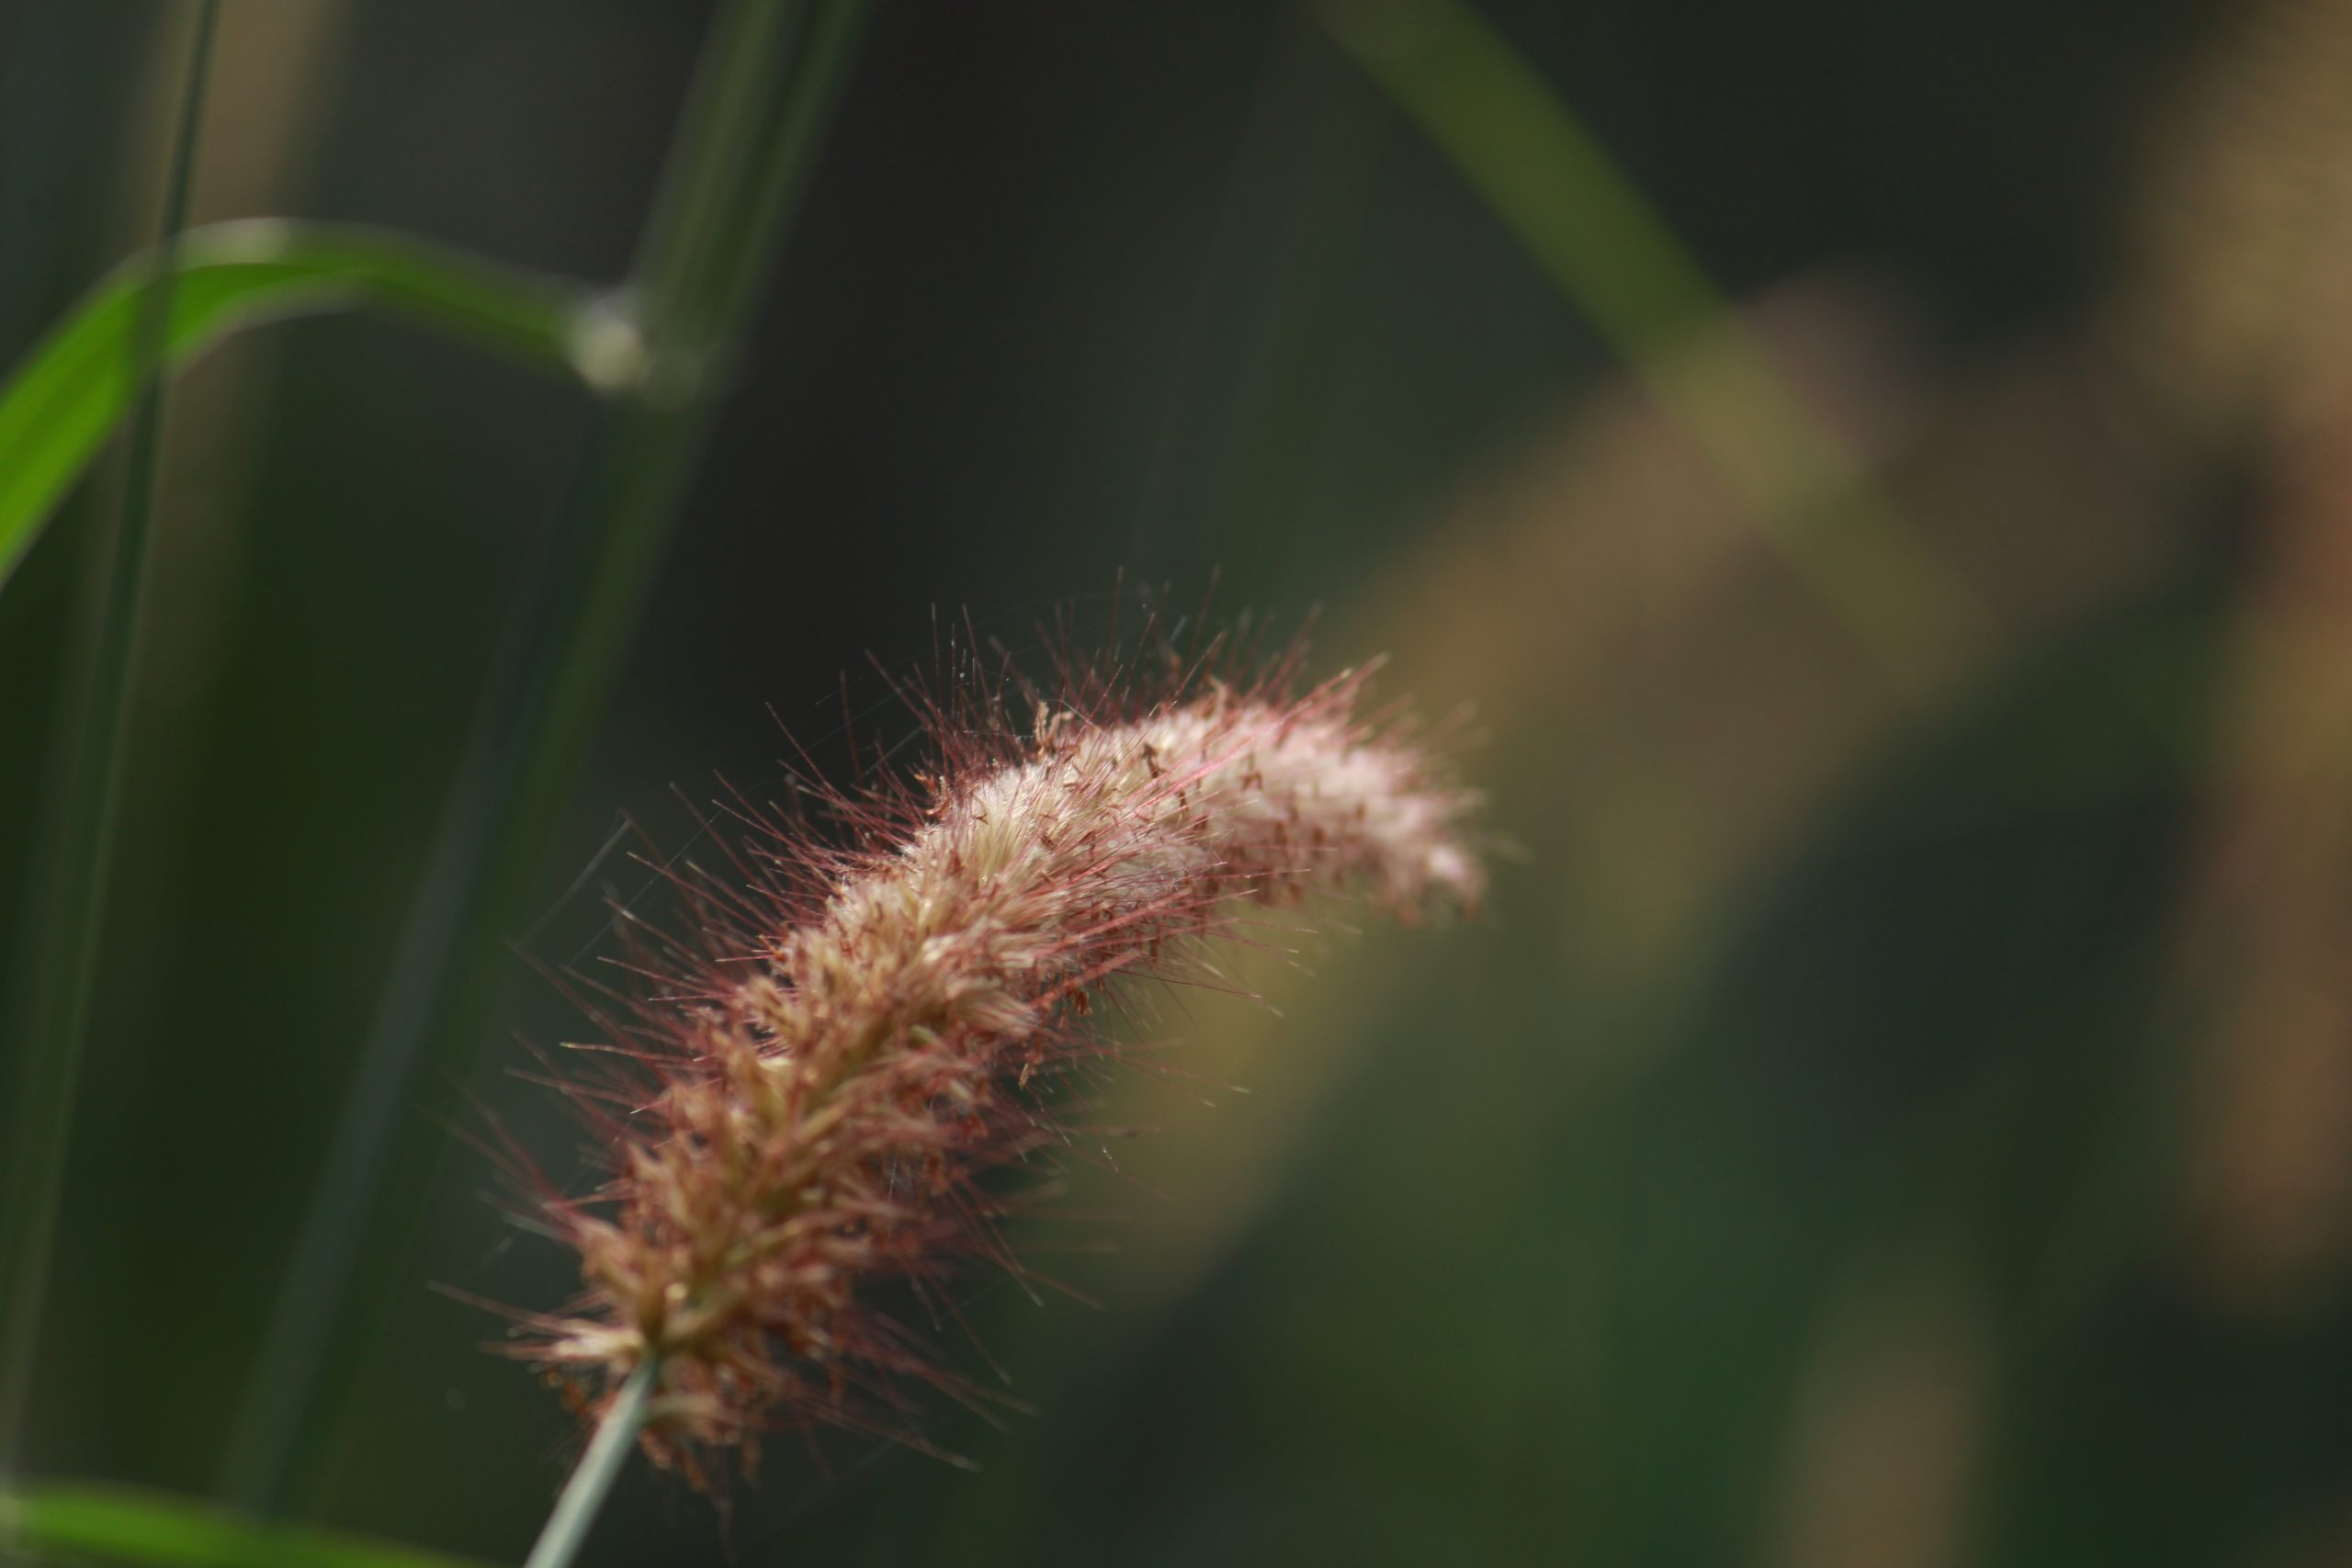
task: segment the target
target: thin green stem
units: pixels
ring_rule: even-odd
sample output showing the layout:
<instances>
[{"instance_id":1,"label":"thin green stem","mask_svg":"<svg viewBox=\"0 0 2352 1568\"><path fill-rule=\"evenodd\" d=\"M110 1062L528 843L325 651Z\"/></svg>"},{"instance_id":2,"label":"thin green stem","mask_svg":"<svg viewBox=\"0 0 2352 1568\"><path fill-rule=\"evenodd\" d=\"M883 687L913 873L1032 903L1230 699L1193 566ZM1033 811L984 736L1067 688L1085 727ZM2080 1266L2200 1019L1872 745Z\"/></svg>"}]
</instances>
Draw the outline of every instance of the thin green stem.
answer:
<instances>
[{"instance_id":1,"label":"thin green stem","mask_svg":"<svg viewBox=\"0 0 2352 1568\"><path fill-rule=\"evenodd\" d=\"M644 331L672 354L689 347L709 326L691 320L712 250L730 208L740 201L757 141L745 131L763 119L776 66L789 58L797 9L790 4L736 4L718 17L681 123L670 169L657 190L630 268L635 302Z\"/></svg>"},{"instance_id":2,"label":"thin green stem","mask_svg":"<svg viewBox=\"0 0 2352 1568\"><path fill-rule=\"evenodd\" d=\"M777 120L759 148L759 163L747 173L748 200L734 210L730 231L710 248L711 275L703 281L702 293L722 311L740 321L756 300L775 251L817 166L816 151L832 118L838 93L863 30L871 0L838 0L819 8L807 31L802 73L808 88L784 97Z\"/></svg>"},{"instance_id":3,"label":"thin green stem","mask_svg":"<svg viewBox=\"0 0 2352 1568\"><path fill-rule=\"evenodd\" d=\"M259 1511L275 1510L288 1483L298 1438L310 1418L360 1247L392 1165L418 1069L435 1041L458 1039L489 987L550 821L628 642L727 384L722 367L758 298L843 77L866 0L823 0L805 20L788 0L732 0L714 24L631 281L620 294L643 344L643 372L598 414L580 475L539 551L490 678L319 1182L271 1319L231 1454L231 1495Z\"/></svg>"},{"instance_id":4,"label":"thin green stem","mask_svg":"<svg viewBox=\"0 0 2352 1568\"><path fill-rule=\"evenodd\" d=\"M131 434L119 511L113 525L93 542L91 588L64 721L69 728L51 775L41 863L36 874L29 1019L9 1199L12 1234L0 1268L0 1479L17 1471L47 1286L111 869L122 756L137 657L163 413L162 360L174 287L173 246L186 223L219 13L219 0L200 0L195 15L164 199L157 274L144 291L130 354L144 389Z\"/></svg>"},{"instance_id":5,"label":"thin green stem","mask_svg":"<svg viewBox=\"0 0 2352 1568\"><path fill-rule=\"evenodd\" d=\"M658 1362L650 1359L632 1371L603 1417L526 1560L525 1568L569 1568L594 1524L633 1446L658 1374Z\"/></svg>"}]
</instances>

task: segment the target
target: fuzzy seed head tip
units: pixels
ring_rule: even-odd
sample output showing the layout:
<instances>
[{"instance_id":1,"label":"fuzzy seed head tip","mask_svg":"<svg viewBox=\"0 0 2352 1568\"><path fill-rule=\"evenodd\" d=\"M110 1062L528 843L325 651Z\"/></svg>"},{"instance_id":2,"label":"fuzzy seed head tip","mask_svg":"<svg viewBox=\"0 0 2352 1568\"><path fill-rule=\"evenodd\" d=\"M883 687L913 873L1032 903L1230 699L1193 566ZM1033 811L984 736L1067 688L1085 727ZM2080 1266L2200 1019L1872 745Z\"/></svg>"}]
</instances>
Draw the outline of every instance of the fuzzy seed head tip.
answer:
<instances>
[{"instance_id":1,"label":"fuzzy seed head tip","mask_svg":"<svg viewBox=\"0 0 2352 1568\"><path fill-rule=\"evenodd\" d=\"M644 1439L657 1459L695 1466L704 1448L741 1447L779 1424L835 1423L912 1436L910 1384L986 1397L943 1369L924 1337L873 1299L888 1280L942 1322L949 1273L974 1257L1018 1269L996 1227L1008 1201L983 1176L1056 1143L1054 1082L1112 1050L1084 1022L1098 992L1123 980L1184 978L1188 956L1266 905L1351 891L1407 919L1438 908L1475 908L1486 881L1466 822L1476 804L1402 721L1363 716L1361 673L1295 693L1295 659L1249 682L1194 674L1139 695L1123 677L1077 679L1016 726L1001 705L969 694L918 703L939 756L920 782L831 796L854 849L763 821L740 881L702 894L695 954L615 1025L628 1081L606 1096L576 1095L608 1153L609 1180L584 1199L536 1186L539 1214L579 1253L583 1290L563 1313L529 1317L523 1353L551 1367L583 1408L598 1404L648 1358L662 1369Z\"/></svg>"}]
</instances>

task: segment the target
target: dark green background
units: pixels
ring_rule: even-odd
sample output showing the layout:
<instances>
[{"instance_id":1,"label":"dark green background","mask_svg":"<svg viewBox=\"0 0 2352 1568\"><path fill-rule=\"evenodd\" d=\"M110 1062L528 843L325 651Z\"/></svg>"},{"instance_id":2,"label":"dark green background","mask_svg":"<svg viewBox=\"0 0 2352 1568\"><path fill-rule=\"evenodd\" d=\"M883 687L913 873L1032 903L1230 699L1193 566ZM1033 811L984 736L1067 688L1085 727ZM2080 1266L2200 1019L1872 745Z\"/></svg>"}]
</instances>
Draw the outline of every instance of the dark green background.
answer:
<instances>
[{"instance_id":1,"label":"dark green background","mask_svg":"<svg viewBox=\"0 0 2352 1568\"><path fill-rule=\"evenodd\" d=\"M2146 266L2138 220L2182 85L2225 56L2252 9L2154 5L1591 0L1485 7L1739 301L1795 281L1900 321L1901 370L1930 411L1897 442L1895 475L1968 570L2019 493L2045 510L2047 548L2067 552L2068 493L2017 443L1943 439L2018 367L2090 355L2096 392L2053 374L2058 404L2138 433L2084 462L2147 476L2134 501L2167 545L2021 623L1982 672L1874 728L1714 894L1713 935L1638 973L1611 902L1696 841L1676 813L1739 793L1772 739L1742 718L1859 659L1758 551L1732 590L1607 648L1571 694L1544 669L1486 672L1531 695L1492 713L1464 763L1515 846L1478 921L1320 944L1293 1031L1351 1032L1302 1091L1265 1106L1138 1091L1136 1117L1169 1124L1134 1156L1164 1200L1102 1177L1084 1200L1181 1206L1221 1122L1288 1118L1291 1156L1181 1290L1130 1292L1126 1262L1056 1258L1100 1309L976 1283L989 1347L1039 1410L1000 1431L941 1412L967 1474L898 1449L772 1443L723 1510L673 1482L633 1475L594 1560L795 1562L1785 1562L1812 1369L1855 1302L1891 1302L1901 1390L1955 1367L1966 1435L1951 1538L1934 1562L2290 1562L2338 1540L2352 1458L2352 1330L2332 1273L2285 1311L2243 1310L2200 1291L2177 1235L2199 1035L2177 981L2217 704L2267 491L2257 397L2216 437L2165 423L2100 324ZM673 847L692 830L667 791L775 776L769 707L839 767L842 673L867 726L897 733L869 654L900 669L929 658L934 605L1019 647L1058 605L1097 626L1122 581L1287 622L1326 606L1327 664L1402 644L1388 689L1436 711L1483 694L1417 597L1444 565L1508 552L1460 502L1611 398L1621 371L1452 166L1329 40L1311 12L1222 1L1178 6L882 2L736 393L516 936L569 963L596 931L598 888L638 874L595 861L622 813ZM32 1459L46 1472L204 1492L501 617L578 449L586 408L574 394L414 330L358 319L308 321L232 344L176 397L238 400L232 450L177 442L127 816L44 1358ZM277 205L306 216L390 223L548 268L601 278L623 268L705 18L698 6L350 0ZM446 1129L473 1092L560 1165L573 1136L543 1095L508 1075L580 1031L519 960L491 1025L441 1044L306 1458L297 1512L437 1547L517 1557L575 1441L567 1419L519 1367L479 1351L499 1325L429 1285L547 1304L566 1288L564 1260L492 1211L486 1163ZM137 231L132 172L156 165L162 6L23 0L0 13L0 355L13 360ZM0 597L0 889L22 883L81 510L70 511ZM1453 606L1464 625L1522 616L1529 658L1606 582ZM1657 787L1657 813L1586 816L1610 770ZM1635 495L1611 525L1631 540L1657 526ZM1743 668L1758 646L1834 651Z\"/></svg>"}]
</instances>

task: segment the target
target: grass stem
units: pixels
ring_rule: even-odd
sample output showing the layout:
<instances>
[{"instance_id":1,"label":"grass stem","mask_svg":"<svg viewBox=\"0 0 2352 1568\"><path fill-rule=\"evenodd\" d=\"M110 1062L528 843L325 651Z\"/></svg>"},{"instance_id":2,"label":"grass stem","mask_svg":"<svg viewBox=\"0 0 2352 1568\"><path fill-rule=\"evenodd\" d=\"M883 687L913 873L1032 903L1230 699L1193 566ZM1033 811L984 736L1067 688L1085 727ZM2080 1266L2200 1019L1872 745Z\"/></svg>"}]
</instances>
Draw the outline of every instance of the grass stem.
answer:
<instances>
[{"instance_id":1,"label":"grass stem","mask_svg":"<svg viewBox=\"0 0 2352 1568\"><path fill-rule=\"evenodd\" d=\"M635 1442L660 1364L649 1359L631 1373L599 1424L526 1560L525 1568L569 1568L595 1520Z\"/></svg>"},{"instance_id":2,"label":"grass stem","mask_svg":"<svg viewBox=\"0 0 2352 1568\"><path fill-rule=\"evenodd\" d=\"M130 347L133 374L144 387L131 431L119 509L91 546L89 587L62 723L66 728L51 773L31 910L30 1005L8 1192L8 1235L0 1267L0 1480L17 1471L54 1239L106 909L153 518L164 395L160 367L172 303L175 239L186 225L220 8L219 0L201 0L195 11L163 202L156 272L143 292Z\"/></svg>"},{"instance_id":3,"label":"grass stem","mask_svg":"<svg viewBox=\"0 0 2352 1568\"><path fill-rule=\"evenodd\" d=\"M726 386L725 364L758 299L842 85L866 0L730 0L713 23L630 280L619 295L642 341L642 368L597 415L575 483L539 548L496 659L318 1183L271 1317L230 1455L229 1495L256 1512L276 1510L317 1399L331 1344L410 1107L415 1077L435 1041L458 1038L490 986L551 819L630 637Z\"/></svg>"}]
</instances>

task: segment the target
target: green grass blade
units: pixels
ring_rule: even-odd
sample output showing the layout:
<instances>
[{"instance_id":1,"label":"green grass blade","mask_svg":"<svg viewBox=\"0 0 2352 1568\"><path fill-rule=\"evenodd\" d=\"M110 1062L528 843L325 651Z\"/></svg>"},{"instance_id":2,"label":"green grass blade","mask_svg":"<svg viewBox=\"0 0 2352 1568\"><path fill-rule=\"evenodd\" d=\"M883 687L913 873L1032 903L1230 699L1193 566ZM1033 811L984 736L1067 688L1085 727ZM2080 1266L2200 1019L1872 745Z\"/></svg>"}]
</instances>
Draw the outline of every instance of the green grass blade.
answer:
<instances>
[{"instance_id":1,"label":"green grass blade","mask_svg":"<svg viewBox=\"0 0 2352 1568\"><path fill-rule=\"evenodd\" d=\"M166 369L182 367L235 331L295 316L367 308L410 317L470 341L602 385L628 367L594 332L593 293L583 285L491 263L389 231L253 219L195 230L183 236L161 353ZM136 392L132 350L142 295L157 265L151 252L118 266L31 353L0 390L0 585L5 581L51 513L131 410Z\"/></svg>"},{"instance_id":2,"label":"green grass blade","mask_svg":"<svg viewBox=\"0 0 2352 1568\"><path fill-rule=\"evenodd\" d=\"M88 1483L38 1485L15 1494L0 1494L0 1538L27 1551L162 1568L480 1568L465 1560L341 1532L255 1520L202 1502L136 1488Z\"/></svg>"}]
</instances>

